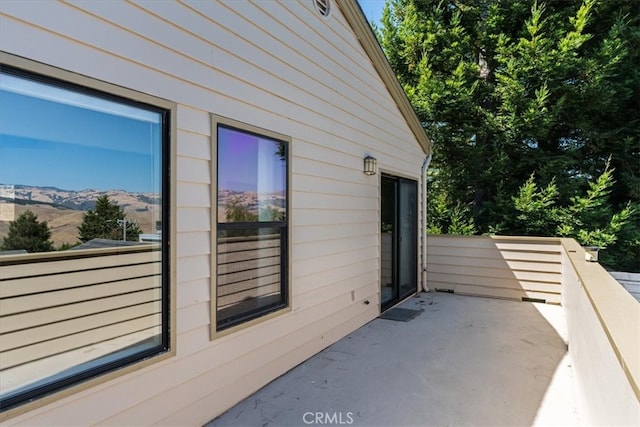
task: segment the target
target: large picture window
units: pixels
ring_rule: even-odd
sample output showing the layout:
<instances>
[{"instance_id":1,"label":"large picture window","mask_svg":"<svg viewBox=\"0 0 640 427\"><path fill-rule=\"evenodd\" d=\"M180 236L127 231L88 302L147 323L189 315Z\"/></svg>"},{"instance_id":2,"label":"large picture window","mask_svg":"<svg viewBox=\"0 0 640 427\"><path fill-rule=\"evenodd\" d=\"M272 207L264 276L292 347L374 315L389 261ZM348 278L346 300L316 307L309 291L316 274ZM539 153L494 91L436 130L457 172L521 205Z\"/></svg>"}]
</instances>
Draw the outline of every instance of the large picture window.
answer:
<instances>
[{"instance_id":1,"label":"large picture window","mask_svg":"<svg viewBox=\"0 0 640 427\"><path fill-rule=\"evenodd\" d=\"M172 105L164 101L148 104L149 98L121 88L113 89L136 98L117 96L83 84L90 79L51 68L67 80L37 74L3 64L0 69L0 407L3 411L161 354L170 354L169 275L169 120ZM108 90L112 86L96 81L95 86ZM38 64L38 70L50 68Z\"/></svg>"},{"instance_id":2,"label":"large picture window","mask_svg":"<svg viewBox=\"0 0 640 427\"><path fill-rule=\"evenodd\" d=\"M216 251L217 265L215 314L217 332L287 306L287 226L288 222L287 169L288 141L282 136L266 135L255 129L217 122L215 131L217 135L217 228Z\"/></svg>"}]
</instances>

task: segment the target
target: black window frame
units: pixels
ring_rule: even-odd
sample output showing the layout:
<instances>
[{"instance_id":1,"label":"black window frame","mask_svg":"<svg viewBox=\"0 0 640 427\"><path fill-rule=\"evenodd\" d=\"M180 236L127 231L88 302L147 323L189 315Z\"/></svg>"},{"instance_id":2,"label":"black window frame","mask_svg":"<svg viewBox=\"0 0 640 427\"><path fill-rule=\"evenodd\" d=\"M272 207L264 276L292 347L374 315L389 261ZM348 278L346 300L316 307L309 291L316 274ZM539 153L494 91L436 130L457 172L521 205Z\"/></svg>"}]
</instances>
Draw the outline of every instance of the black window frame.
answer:
<instances>
[{"instance_id":1,"label":"black window frame","mask_svg":"<svg viewBox=\"0 0 640 427\"><path fill-rule=\"evenodd\" d=\"M172 270L175 256L171 247L172 226L174 211L172 207L174 191L173 186L172 145L176 135L173 130L175 117L175 104L140 92L125 88L26 59L3 53L0 63L0 73L70 91L84 95L159 114L161 118L161 154L160 170L162 174L160 191L162 200L161 215L162 220L161 229L162 234L161 247L161 296L162 323L159 344L150 348L79 372L43 385L39 385L4 399L0 398L0 413L4 416L7 411L11 417L12 410L21 408L30 403L38 404L43 398L55 398L59 393L98 379L108 380L129 372L142 362L163 360L157 356L175 356L175 306L173 286L175 272ZM0 266L21 264L20 260L0 260ZM110 88L125 95L110 93ZM135 98L150 99L150 103ZM156 101L163 106L152 103Z\"/></svg>"},{"instance_id":2,"label":"black window frame","mask_svg":"<svg viewBox=\"0 0 640 427\"><path fill-rule=\"evenodd\" d=\"M286 199L285 212L285 221L229 222L219 222L217 213L212 241L215 266L215 274L213 278L215 290L212 294L216 298L211 304L216 313L211 317L216 319L212 326L212 336L259 319L270 314L288 308L290 303L289 274L289 237L290 207L290 147L291 139L278 133L213 115L213 130L215 134L215 145L214 149L216 154L214 200L216 213L218 208L219 180L219 165L218 161L219 145L219 129L222 128L282 143L284 148L285 175L285 195ZM280 232L280 301L229 317L222 322L218 320L218 266L217 253L218 231L257 229L267 229L276 227Z\"/></svg>"}]
</instances>

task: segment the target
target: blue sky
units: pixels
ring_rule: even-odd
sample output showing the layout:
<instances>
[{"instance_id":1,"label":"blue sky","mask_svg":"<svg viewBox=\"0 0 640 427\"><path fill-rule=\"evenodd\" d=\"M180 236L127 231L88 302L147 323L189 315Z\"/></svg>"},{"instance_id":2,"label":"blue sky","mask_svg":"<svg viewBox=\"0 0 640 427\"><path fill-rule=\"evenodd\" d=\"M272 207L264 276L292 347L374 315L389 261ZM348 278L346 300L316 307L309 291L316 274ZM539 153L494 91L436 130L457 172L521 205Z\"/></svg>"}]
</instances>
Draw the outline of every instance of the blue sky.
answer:
<instances>
[{"instance_id":1,"label":"blue sky","mask_svg":"<svg viewBox=\"0 0 640 427\"><path fill-rule=\"evenodd\" d=\"M369 22L373 21L377 24L379 23L382 13L383 7L384 9L385 0L358 0L358 1L366 16Z\"/></svg>"},{"instance_id":2,"label":"blue sky","mask_svg":"<svg viewBox=\"0 0 640 427\"><path fill-rule=\"evenodd\" d=\"M0 84L0 184L8 184L55 187L67 190L112 190L119 189L131 192L159 192L161 156L160 149L161 115L157 113L3 74Z\"/></svg>"}]
</instances>

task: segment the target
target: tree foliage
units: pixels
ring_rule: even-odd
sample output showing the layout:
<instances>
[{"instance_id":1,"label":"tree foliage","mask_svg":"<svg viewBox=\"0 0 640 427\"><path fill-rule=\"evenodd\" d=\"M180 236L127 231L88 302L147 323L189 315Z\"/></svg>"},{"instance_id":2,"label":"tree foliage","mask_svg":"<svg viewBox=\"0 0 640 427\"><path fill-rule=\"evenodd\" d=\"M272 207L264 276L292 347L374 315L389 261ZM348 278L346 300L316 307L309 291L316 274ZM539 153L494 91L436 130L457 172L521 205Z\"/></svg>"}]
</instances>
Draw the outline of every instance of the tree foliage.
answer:
<instances>
[{"instance_id":1,"label":"tree foliage","mask_svg":"<svg viewBox=\"0 0 640 427\"><path fill-rule=\"evenodd\" d=\"M435 144L430 199L445 204L440 210L452 217L468 211L467 224L472 222L478 233L496 232L530 234L549 232L547 226L561 220L552 216L568 212L547 210L551 204L593 213L607 211L630 216L629 204L640 202L640 27L637 1L626 0L388 0L377 32L381 45L423 124ZM606 173L614 184L606 189L607 209L588 205L603 197L595 197L593 185L602 188L594 179ZM573 231L562 230L587 242L596 235L576 233L581 226L566 224ZM514 211L514 196L518 199L520 211ZM633 237L620 235L617 241Z\"/></svg>"},{"instance_id":2,"label":"tree foliage","mask_svg":"<svg viewBox=\"0 0 640 427\"><path fill-rule=\"evenodd\" d=\"M637 270L640 257L640 204L630 202L618 210L613 208L610 202L611 191L614 186L613 171L607 164L602 174L590 182L588 190L582 195L573 196L566 205L560 204L558 190L553 182L543 188L537 186L533 175L523 184L517 195L513 197L513 213L499 226L511 234L572 237L584 245L605 248L601 256L602 263L611 268L619 270Z\"/></svg>"},{"instance_id":3,"label":"tree foliage","mask_svg":"<svg viewBox=\"0 0 640 427\"><path fill-rule=\"evenodd\" d=\"M453 202L447 193L441 191L433 191L429 196L429 201L427 205L427 216L429 219L427 226L427 231L432 234L472 235L477 232L473 219L470 214L468 207L463 205L459 202ZM431 186L437 189L437 181L432 180Z\"/></svg>"},{"instance_id":4,"label":"tree foliage","mask_svg":"<svg viewBox=\"0 0 640 427\"><path fill-rule=\"evenodd\" d=\"M80 226L78 226L79 238L82 243L97 238L116 240L123 240L124 234L123 226L126 224L126 241L137 241L142 232L137 223L127 219L123 209L116 203L111 201L106 194L97 198L95 208L89 210L83 214L83 220Z\"/></svg>"},{"instance_id":5,"label":"tree foliage","mask_svg":"<svg viewBox=\"0 0 640 427\"><path fill-rule=\"evenodd\" d=\"M227 204L225 211L226 221L229 222L257 222L259 217L256 213L250 211L248 207L241 197L235 196L230 198Z\"/></svg>"},{"instance_id":6,"label":"tree foliage","mask_svg":"<svg viewBox=\"0 0 640 427\"><path fill-rule=\"evenodd\" d=\"M51 251L54 250L50 231L46 221L38 221L37 215L28 210L18 216L16 220L11 222L9 226L8 234L3 240L1 247L2 250L25 250L30 253Z\"/></svg>"}]
</instances>

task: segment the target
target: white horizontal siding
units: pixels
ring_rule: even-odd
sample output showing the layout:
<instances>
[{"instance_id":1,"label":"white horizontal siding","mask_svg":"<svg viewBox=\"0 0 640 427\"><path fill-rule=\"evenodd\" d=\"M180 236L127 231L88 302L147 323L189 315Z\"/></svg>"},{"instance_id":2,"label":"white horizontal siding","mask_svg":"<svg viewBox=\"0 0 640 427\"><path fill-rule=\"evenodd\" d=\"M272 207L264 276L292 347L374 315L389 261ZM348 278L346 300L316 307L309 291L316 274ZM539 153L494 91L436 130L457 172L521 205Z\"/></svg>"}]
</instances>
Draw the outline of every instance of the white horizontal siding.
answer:
<instances>
[{"instance_id":1,"label":"white horizontal siding","mask_svg":"<svg viewBox=\"0 0 640 427\"><path fill-rule=\"evenodd\" d=\"M361 283L367 283L375 288L377 285L378 273L377 269L371 269L367 261L361 261L346 266L338 267L325 273L321 279L317 274L301 277L297 277L294 295L296 295L294 309L310 305L330 295L349 292L359 288ZM378 289L368 289L374 293Z\"/></svg>"},{"instance_id":2,"label":"white horizontal siding","mask_svg":"<svg viewBox=\"0 0 640 427\"><path fill-rule=\"evenodd\" d=\"M188 207L192 208L196 207L211 208L210 185L193 183L177 182L177 203L179 207Z\"/></svg>"},{"instance_id":3,"label":"white horizontal siding","mask_svg":"<svg viewBox=\"0 0 640 427\"><path fill-rule=\"evenodd\" d=\"M358 41L336 6L329 19L320 19L310 2L146 2L138 4L119 2L40 2L36 8L28 2L6 1L0 2L0 49L12 53L177 102L177 126L177 356L8 421L29 424L197 424L207 421L247 394L377 315L379 269L379 176L367 177L362 172L362 159L367 153L377 157L380 169L418 179L424 155ZM290 205L292 312L214 341L209 341L210 303L209 281L212 274L210 236L212 230L211 165L210 112L291 136L291 192Z\"/></svg>"},{"instance_id":4,"label":"white horizontal siding","mask_svg":"<svg viewBox=\"0 0 640 427\"><path fill-rule=\"evenodd\" d=\"M293 254L292 258L294 262L298 260L313 259L327 255L339 253L349 253L359 251L364 251L368 250L375 254L377 253L377 249L378 235L364 235L357 238L342 238L319 242L299 243L293 245Z\"/></svg>"},{"instance_id":5,"label":"white horizontal siding","mask_svg":"<svg viewBox=\"0 0 640 427\"><path fill-rule=\"evenodd\" d=\"M176 304L178 308L186 307L203 302L207 302L210 300L209 283L208 278L203 279L198 279L187 282L181 282L179 292L177 292L177 300Z\"/></svg>"},{"instance_id":6,"label":"white horizontal siding","mask_svg":"<svg viewBox=\"0 0 640 427\"><path fill-rule=\"evenodd\" d=\"M318 209L343 210L360 209L373 210L377 209L379 201L377 197L373 197L353 196L337 194L325 194L319 193L299 191L293 194L292 203L293 206L304 206L308 209Z\"/></svg>"},{"instance_id":7,"label":"white horizontal siding","mask_svg":"<svg viewBox=\"0 0 640 427\"><path fill-rule=\"evenodd\" d=\"M307 281L307 276L316 275L321 276L325 274L329 271L343 267L348 267L354 264L362 262L367 262L371 270L378 270L378 262L377 258L373 258L369 251L358 250L344 253L332 253L328 255L308 259L298 260L292 265L294 277L299 277L304 276ZM318 277L318 280L323 281L322 277Z\"/></svg>"},{"instance_id":8,"label":"white horizontal siding","mask_svg":"<svg viewBox=\"0 0 640 427\"><path fill-rule=\"evenodd\" d=\"M200 256L195 256L178 258L176 268L178 287L184 282L188 282L199 279L207 279L211 276L210 261L210 255L202 255Z\"/></svg>"},{"instance_id":9,"label":"white horizontal siding","mask_svg":"<svg viewBox=\"0 0 640 427\"><path fill-rule=\"evenodd\" d=\"M178 129L178 138L181 142L177 148L177 154L182 157L201 160L210 160L211 148L211 142L209 134L200 134L188 130ZM178 121L180 122L181 113L178 113Z\"/></svg>"},{"instance_id":10,"label":"white horizontal siding","mask_svg":"<svg viewBox=\"0 0 640 427\"><path fill-rule=\"evenodd\" d=\"M302 191L349 196L371 196L375 197L377 194L377 189L375 186L375 181L357 177L358 181L354 181L350 182L334 179L330 176L324 176L314 175L311 171L304 173L297 173L292 181L292 185L294 192L298 190ZM297 161L294 157L293 162Z\"/></svg>"},{"instance_id":11,"label":"white horizontal siding","mask_svg":"<svg viewBox=\"0 0 640 427\"><path fill-rule=\"evenodd\" d=\"M206 159L197 159L178 156L177 159L177 180L183 182L190 182L202 184L210 184L211 182L210 162Z\"/></svg>"},{"instance_id":12,"label":"white horizontal siding","mask_svg":"<svg viewBox=\"0 0 640 427\"><path fill-rule=\"evenodd\" d=\"M178 309L177 324L178 334L194 329L201 326L205 326L209 324L210 314L209 315L210 305L208 301L201 302L203 301Z\"/></svg>"},{"instance_id":13,"label":"white horizontal siding","mask_svg":"<svg viewBox=\"0 0 640 427\"><path fill-rule=\"evenodd\" d=\"M343 224L357 224L362 222L371 223L375 222L378 218L376 212L364 209L357 210L353 209L340 211L336 210L306 209L294 209L292 221L294 226L303 225L320 225Z\"/></svg>"},{"instance_id":14,"label":"white horizontal siding","mask_svg":"<svg viewBox=\"0 0 640 427\"><path fill-rule=\"evenodd\" d=\"M179 220L177 224L177 229L178 233L182 232L199 231L211 231L211 221L210 216L211 212L210 208L189 208L185 207L183 208L179 208L177 213Z\"/></svg>"},{"instance_id":15,"label":"white horizontal siding","mask_svg":"<svg viewBox=\"0 0 640 427\"><path fill-rule=\"evenodd\" d=\"M178 234L177 238L178 252L181 257L187 257L201 255L207 255L211 253L210 242L210 232L198 231L196 232L183 232Z\"/></svg>"},{"instance_id":16,"label":"white horizontal siding","mask_svg":"<svg viewBox=\"0 0 640 427\"><path fill-rule=\"evenodd\" d=\"M295 228L292 236L293 244L316 241L333 240L339 238L353 238L369 234L378 235L377 230L377 221L367 223L363 222L356 224L338 224L318 225L300 226Z\"/></svg>"}]
</instances>

